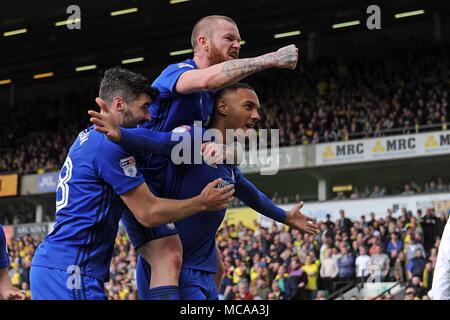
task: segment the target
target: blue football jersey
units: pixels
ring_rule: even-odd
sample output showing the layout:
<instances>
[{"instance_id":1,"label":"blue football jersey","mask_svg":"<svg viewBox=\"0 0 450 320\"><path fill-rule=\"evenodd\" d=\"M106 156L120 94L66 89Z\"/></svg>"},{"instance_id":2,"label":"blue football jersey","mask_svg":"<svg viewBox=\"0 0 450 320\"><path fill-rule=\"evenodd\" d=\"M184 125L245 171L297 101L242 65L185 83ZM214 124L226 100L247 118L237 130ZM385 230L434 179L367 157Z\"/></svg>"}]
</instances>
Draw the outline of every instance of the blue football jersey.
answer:
<instances>
[{"instance_id":1,"label":"blue football jersey","mask_svg":"<svg viewBox=\"0 0 450 320\"><path fill-rule=\"evenodd\" d=\"M95 131L92 126L80 133L70 149L64 164L60 172L56 195L56 223L54 229L37 249L31 265L58 269L70 272L77 271L81 273L103 281L109 281L109 270L120 217L125 207L119 196L135 188L144 182L142 175L137 169L135 158L118 145L111 142L102 134Z\"/></svg>"},{"instance_id":2,"label":"blue football jersey","mask_svg":"<svg viewBox=\"0 0 450 320\"><path fill-rule=\"evenodd\" d=\"M214 273L217 271L215 238L217 231L221 224L224 218L226 210L208 212L201 212L179 221L175 223L183 248L183 266L190 268ZM204 163L203 164L181 165L177 166L170 162L165 171L166 178L162 190L163 197L178 199L185 199L196 196L201 193L205 186L215 179L222 178L223 182L217 187L222 188L229 184L234 184L239 183L241 175L239 168L235 166L223 164L224 165L210 166Z\"/></svg>"},{"instance_id":3,"label":"blue football jersey","mask_svg":"<svg viewBox=\"0 0 450 320\"><path fill-rule=\"evenodd\" d=\"M9 259L7 250L6 239L4 231L2 226L0 223L0 269L9 268Z\"/></svg>"},{"instance_id":4,"label":"blue football jersey","mask_svg":"<svg viewBox=\"0 0 450 320\"><path fill-rule=\"evenodd\" d=\"M175 87L180 76L185 72L191 70L198 69L193 59L189 59L179 63L169 65L154 81L152 86L159 89L160 94L150 105L151 120L148 127L156 131L168 132L177 127L197 121L208 122L210 115L212 114L214 102L214 92L205 90L189 94L180 94L176 92Z\"/></svg>"}]
</instances>

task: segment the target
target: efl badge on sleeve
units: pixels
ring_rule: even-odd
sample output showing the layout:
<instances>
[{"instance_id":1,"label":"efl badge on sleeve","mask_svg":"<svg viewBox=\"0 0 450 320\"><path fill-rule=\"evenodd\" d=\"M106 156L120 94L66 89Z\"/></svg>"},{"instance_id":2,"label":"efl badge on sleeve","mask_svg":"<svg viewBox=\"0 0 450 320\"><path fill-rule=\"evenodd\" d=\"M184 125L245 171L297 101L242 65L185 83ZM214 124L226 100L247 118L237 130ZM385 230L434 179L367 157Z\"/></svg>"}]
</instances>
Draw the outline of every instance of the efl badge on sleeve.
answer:
<instances>
[{"instance_id":1,"label":"efl badge on sleeve","mask_svg":"<svg viewBox=\"0 0 450 320\"><path fill-rule=\"evenodd\" d=\"M134 177L137 175L136 162L135 158L132 156L125 158L120 160L119 162L120 166L123 170L125 175L130 177Z\"/></svg>"}]
</instances>

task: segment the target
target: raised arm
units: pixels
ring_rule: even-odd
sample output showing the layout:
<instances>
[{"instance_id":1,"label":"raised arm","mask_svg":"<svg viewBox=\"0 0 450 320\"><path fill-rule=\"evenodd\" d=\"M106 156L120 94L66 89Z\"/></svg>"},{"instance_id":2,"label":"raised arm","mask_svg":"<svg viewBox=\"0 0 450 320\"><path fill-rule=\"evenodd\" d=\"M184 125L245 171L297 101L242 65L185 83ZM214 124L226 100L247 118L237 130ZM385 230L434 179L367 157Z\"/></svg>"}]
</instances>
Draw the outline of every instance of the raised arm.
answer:
<instances>
[{"instance_id":1,"label":"raised arm","mask_svg":"<svg viewBox=\"0 0 450 320\"><path fill-rule=\"evenodd\" d=\"M206 68L187 71L180 76L176 84L176 91L181 94L187 94L204 90L213 90L218 89L239 81L244 78L250 75L268 68L282 68L295 69L298 59L298 48L294 45L289 45L278 50L278 51L252 58L236 59L217 64Z\"/></svg>"},{"instance_id":2,"label":"raised arm","mask_svg":"<svg viewBox=\"0 0 450 320\"><path fill-rule=\"evenodd\" d=\"M88 114L91 116L90 121L96 125L95 130L106 135L111 141L123 147L132 153L151 153L158 154L169 157L174 146L183 138L179 134L177 139L172 141L172 132L158 132L141 127L139 128L121 128L119 125L118 115L110 111L102 99L96 97L96 102L101 109L100 113L89 109Z\"/></svg>"},{"instance_id":3,"label":"raised arm","mask_svg":"<svg viewBox=\"0 0 450 320\"><path fill-rule=\"evenodd\" d=\"M315 235L319 230L318 226L315 222L315 219L308 217L301 213L300 209L303 207L303 202L301 202L295 206L289 211L287 212L275 205L265 194L260 191L249 181L245 177L241 176L236 185L236 196L248 206L254 210L274 220L285 224L300 231Z\"/></svg>"},{"instance_id":4,"label":"raised arm","mask_svg":"<svg viewBox=\"0 0 450 320\"><path fill-rule=\"evenodd\" d=\"M121 198L139 222L146 227L152 227L178 221L198 212L205 211L213 211L225 209L233 199L234 190L233 185L229 185L223 188L215 188L221 183L221 179L216 179L205 187L199 196L183 200L178 200L159 198L152 194L147 185L143 183L122 195Z\"/></svg>"}]
</instances>

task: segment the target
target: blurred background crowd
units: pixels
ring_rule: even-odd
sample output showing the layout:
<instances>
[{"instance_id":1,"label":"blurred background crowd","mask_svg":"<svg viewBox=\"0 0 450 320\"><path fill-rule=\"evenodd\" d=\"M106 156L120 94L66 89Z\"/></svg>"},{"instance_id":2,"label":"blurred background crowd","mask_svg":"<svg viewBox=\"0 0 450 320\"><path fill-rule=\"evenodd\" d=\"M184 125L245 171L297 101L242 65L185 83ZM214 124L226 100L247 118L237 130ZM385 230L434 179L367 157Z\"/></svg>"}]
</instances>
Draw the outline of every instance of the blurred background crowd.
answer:
<instances>
[{"instance_id":1,"label":"blurred background crowd","mask_svg":"<svg viewBox=\"0 0 450 320\"><path fill-rule=\"evenodd\" d=\"M241 223L230 225L224 222L217 235L217 241L225 268L225 273L219 290L220 298L227 300L255 300L259 299L278 300L328 299L338 290L348 285L355 285L362 281L372 280L386 282L401 282L406 288L405 299L423 300L429 298L427 294L431 286L440 240L448 216L445 212L438 213L428 208L425 212L418 211L414 214L404 209L399 217L394 217L389 210L383 218L373 214L363 215L357 220L350 220L342 209L338 220L332 221L329 217L320 223L320 233L315 236L306 235L275 223L270 228L265 228L256 222L251 226L245 226ZM129 300L138 299L135 281L135 272L137 255L126 234L122 231L117 234L111 268L111 279L105 286L110 300ZM9 246L9 254L11 263L10 274L14 286L22 289L30 298L29 283L29 272L31 259L34 251L42 239L27 236L17 240L13 240ZM388 300L394 298L388 293L378 298Z\"/></svg>"}]
</instances>

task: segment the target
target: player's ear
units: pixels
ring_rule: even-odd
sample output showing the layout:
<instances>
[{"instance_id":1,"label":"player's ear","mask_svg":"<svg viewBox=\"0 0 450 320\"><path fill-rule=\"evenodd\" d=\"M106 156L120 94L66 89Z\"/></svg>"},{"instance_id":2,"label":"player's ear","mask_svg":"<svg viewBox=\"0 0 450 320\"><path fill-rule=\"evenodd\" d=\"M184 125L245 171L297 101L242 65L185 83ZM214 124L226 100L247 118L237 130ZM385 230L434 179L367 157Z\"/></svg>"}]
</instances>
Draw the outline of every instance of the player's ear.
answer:
<instances>
[{"instance_id":1,"label":"player's ear","mask_svg":"<svg viewBox=\"0 0 450 320\"><path fill-rule=\"evenodd\" d=\"M204 36L199 36L197 39L197 43L199 47L200 47L204 50L207 51L209 47L209 43L208 39Z\"/></svg>"},{"instance_id":2,"label":"player's ear","mask_svg":"<svg viewBox=\"0 0 450 320\"><path fill-rule=\"evenodd\" d=\"M119 112L123 112L124 110L123 100L122 98L117 96L118 97L114 97L112 101L112 105L113 109L117 110Z\"/></svg>"},{"instance_id":3,"label":"player's ear","mask_svg":"<svg viewBox=\"0 0 450 320\"><path fill-rule=\"evenodd\" d=\"M217 112L223 116L226 116L228 113L228 106L223 98L222 98L220 99L219 99L216 106Z\"/></svg>"}]
</instances>

